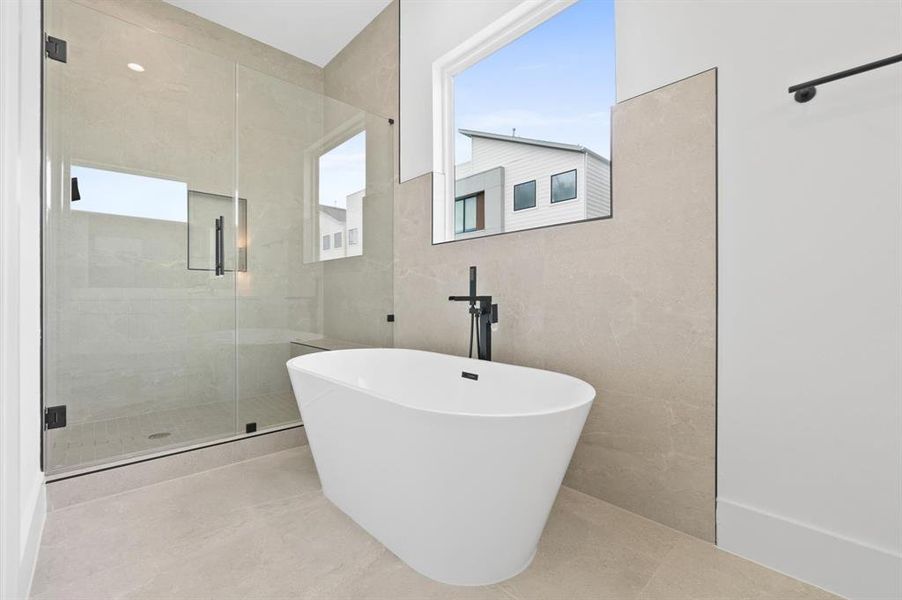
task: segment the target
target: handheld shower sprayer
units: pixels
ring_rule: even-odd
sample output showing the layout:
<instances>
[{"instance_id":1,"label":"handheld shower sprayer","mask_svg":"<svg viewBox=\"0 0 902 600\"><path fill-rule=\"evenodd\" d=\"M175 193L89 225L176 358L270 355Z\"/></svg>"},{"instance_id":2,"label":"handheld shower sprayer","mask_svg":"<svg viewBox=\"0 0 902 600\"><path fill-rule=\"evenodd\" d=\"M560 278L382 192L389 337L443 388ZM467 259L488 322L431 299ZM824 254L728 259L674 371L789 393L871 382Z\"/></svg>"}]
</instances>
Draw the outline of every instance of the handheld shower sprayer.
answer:
<instances>
[{"instance_id":1,"label":"handheld shower sprayer","mask_svg":"<svg viewBox=\"0 0 902 600\"><path fill-rule=\"evenodd\" d=\"M469 296L449 296L449 301L469 302L470 329L469 357L472 358L473 352L474 330L478 358L482 360L491 360L491 325L498 322L498 304L492 304L492 296L477 296L477 267L472 265L469 269Z\"/></svg>"}]
</instances>

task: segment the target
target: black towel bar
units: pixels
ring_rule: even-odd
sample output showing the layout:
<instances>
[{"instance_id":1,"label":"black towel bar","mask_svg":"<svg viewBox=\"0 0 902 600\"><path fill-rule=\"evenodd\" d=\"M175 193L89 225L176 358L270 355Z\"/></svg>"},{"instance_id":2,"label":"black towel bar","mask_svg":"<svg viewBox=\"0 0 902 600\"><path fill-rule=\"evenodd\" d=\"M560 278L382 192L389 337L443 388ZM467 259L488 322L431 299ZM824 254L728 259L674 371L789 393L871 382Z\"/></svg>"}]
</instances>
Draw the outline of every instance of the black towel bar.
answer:
<instances>
[{"instance_id":1,"label":"black towel bar","mask_svg":"<svg viewBox=\"0 0 902 600\"><path fill-rule=\"evenodd\" d=\"M889 57L822 77L802 83L794 85L788 88L788 93L794 93L794 97L796 101L802 103L810 101L816 94L816 86L834 81L865 72L895 63L902 62L902 53Z\"/></svg>"}]
</instances>

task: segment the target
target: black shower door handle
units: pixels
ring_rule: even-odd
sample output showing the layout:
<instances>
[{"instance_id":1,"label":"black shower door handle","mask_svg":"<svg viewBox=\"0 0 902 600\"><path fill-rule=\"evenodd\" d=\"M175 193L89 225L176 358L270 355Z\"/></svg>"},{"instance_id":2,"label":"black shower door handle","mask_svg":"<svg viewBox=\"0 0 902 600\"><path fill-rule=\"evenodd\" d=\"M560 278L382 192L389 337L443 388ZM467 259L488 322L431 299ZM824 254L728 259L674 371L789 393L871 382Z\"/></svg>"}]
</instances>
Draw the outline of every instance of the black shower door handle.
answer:
<instances>
[{"instance_id":1,"label":"black shower door handle","mask_svg":"<svg viewBox=\"0 0 902 600\"><path fill-rule=\"evenodd\" d=\"M225 271L224 266L224 216L220 216L215 219L215 276L223 276Z\"/></svg>"}]
</instances>

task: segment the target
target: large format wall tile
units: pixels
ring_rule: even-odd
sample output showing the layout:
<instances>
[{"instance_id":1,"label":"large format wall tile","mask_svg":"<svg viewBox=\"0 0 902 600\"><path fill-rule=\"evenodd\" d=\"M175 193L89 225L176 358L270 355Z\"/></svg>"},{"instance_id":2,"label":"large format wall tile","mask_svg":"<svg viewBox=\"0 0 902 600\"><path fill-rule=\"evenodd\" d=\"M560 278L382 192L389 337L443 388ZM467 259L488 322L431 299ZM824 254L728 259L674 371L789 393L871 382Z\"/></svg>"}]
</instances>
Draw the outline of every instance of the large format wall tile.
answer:
<instances>
[{"instance_id":1,"label":"large format wall tile","mask_svg":"<svg viewBox=\"0 0 902 600\"><path fill-rule=\"evenodd\" d=\"M363 220L363 255L322 263L324 296L328 300L323 303L323 331L326 336L379 347L392 345L392 325L386 319L393 306L393 262L392 221L394 217L394 185L396 148L394 144L395 126L388 124L387 120L397 121L398 91L398 2L392 2L323 68L324 92L327 96L367 111L366 124L366 160L367 182Z\"/></svg>"},{"instance_id":2,"label":"large format wall tile","mask_svg":"<svg viewBox=\"0 0 902 600\"><path fill-rule=\"evenodd\" d=\"M161 0L72 0L84 6L190 45L220 57L273 75L314 91L322 91L323 81L323 71L318 66L215 23Z\"/></svg>"},{"instance_id":3,"label":"large format wall tile","mask_svg":"<svg viewBox=\"0 0 902 600\"><path fill-rule=\"evenodd\" d=\"M613 114L613 218L433 246L430 237L431 180L428 175L400 185L395 218L395 345L464 355L468 341L468 317L460 305L447 302L447 295L466 293L468 265L479 266L479 292L493 295L500 305L500 322L493 338L495 360L565 372L589 381L599 392L565 480L568 485L709 541L714 536L715 330L716 72L709 71L617 105Z\"/></svg>"},{"instance_id":4,"label":"large format wall tile","mask_svg":"<svg viewBox=\"0 0 902 600\"><path fill-rule=\"evenodd\" d=\"M398 103L399 54L398 49L399 23L399 1L393 1L323 68L324 94L374 114L385 117L397 117Z\"/></svg>"}]
</instances>

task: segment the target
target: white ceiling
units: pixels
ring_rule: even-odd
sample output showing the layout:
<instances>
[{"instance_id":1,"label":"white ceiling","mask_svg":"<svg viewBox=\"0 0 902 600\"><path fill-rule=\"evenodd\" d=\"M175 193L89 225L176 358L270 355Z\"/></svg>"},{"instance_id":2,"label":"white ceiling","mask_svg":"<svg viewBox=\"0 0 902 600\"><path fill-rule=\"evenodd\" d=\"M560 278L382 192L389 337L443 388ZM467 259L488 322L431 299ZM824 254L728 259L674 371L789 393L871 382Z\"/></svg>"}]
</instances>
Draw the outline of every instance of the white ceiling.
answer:
<instances>
[{"instance_id":1,"label":"white ceiling","mask_svg":"<svg viewBox=\"0 0 902 600\"><path fill-rule=\"evenodd\" d=\"M165 0L171 4L319 66L323 67L389 4L390 0Z\"/></svg>"}]
</instances>

